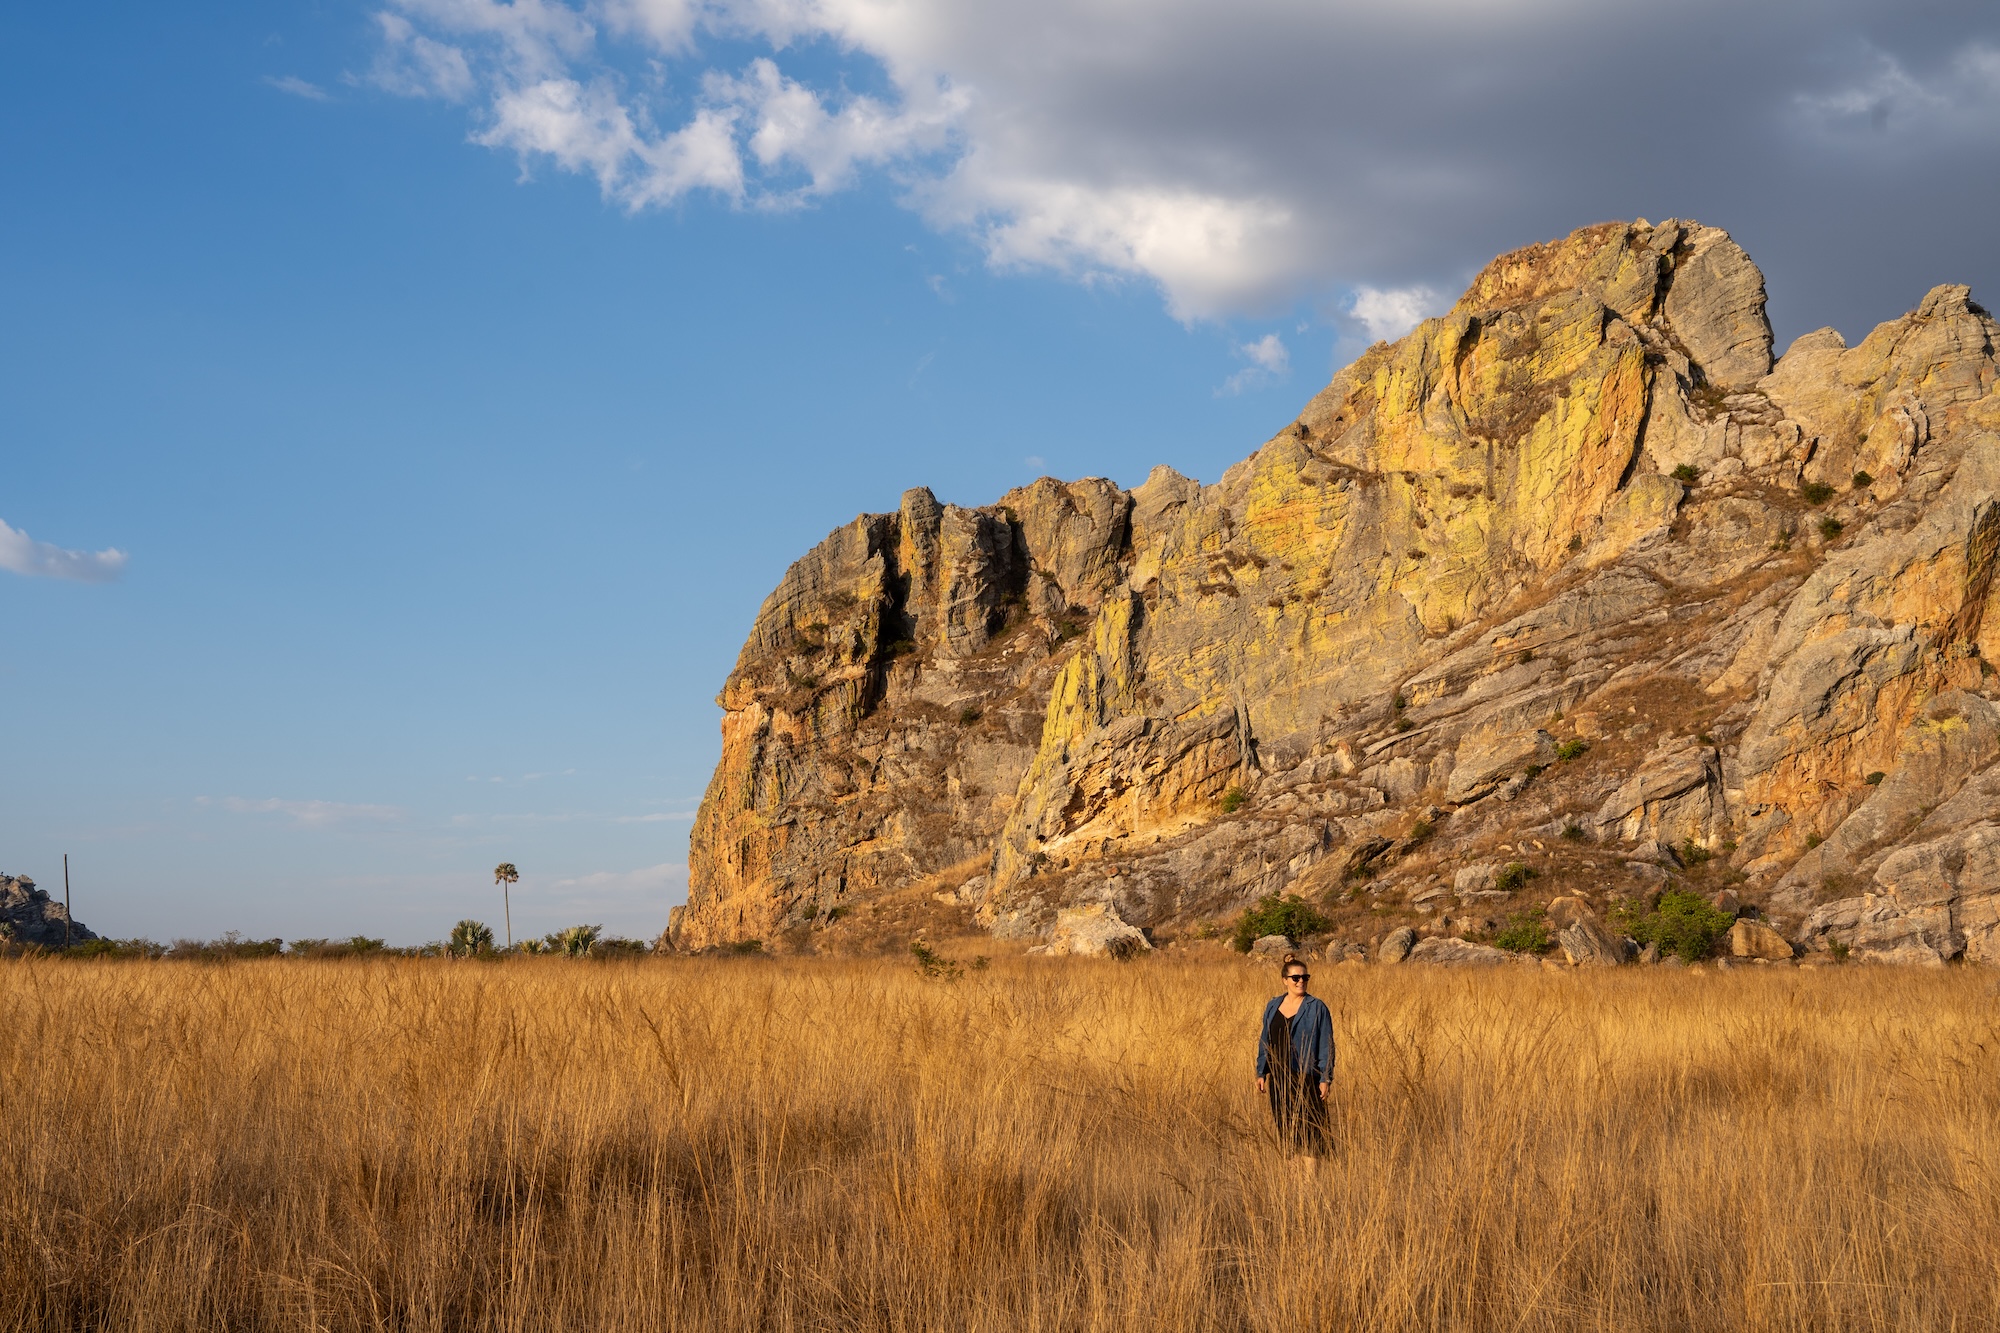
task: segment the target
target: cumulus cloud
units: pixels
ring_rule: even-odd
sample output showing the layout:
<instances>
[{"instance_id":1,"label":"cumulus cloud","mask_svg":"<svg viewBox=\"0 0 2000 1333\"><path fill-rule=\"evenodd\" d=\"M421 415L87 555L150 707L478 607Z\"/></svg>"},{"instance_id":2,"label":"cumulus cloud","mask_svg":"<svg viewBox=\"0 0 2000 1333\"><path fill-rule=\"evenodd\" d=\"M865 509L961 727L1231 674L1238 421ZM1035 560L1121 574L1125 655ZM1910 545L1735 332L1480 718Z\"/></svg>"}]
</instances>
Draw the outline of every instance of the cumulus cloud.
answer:
<instances>
[{"instance_id":1,"label":"cumulus cloud","mask_svg":"<svg viewBox=\"0 0 2000 1333\"><path fill-rule=\"evenodd\" d=\"M995 268L1054 270L1082 281L1149 280L1181 319L1242 315L1305 297L1328 302L1374 333L1407 318L1423 288L1452 289L1493 253L1610 217L1693 215L1735 229L1770 266L1846 270L1847 286L1911 281L1939 257L1934 246L1897 269L1854 272L1850 252L1931 225L1907 206L1911 191L1962 219L1989 215L2000 194L2000 12L1976 0L1940 0L1918 9L1881 0L1688 0L1665 25L1655 10L1577 0L1245 1L1228 7L1183 0L573 0L398 0L381 14L376 83L399 91L472 102L477 142L595 178L607 198L636 209L706 191L735 205L796 206L877 172L933 225L972 238ZM1960 225L1964 261L1990 264L1971 227ZM1869 146L1885 134L1903 135L1893 156Z\"/></svg>"},{"instance_id":2,"label":"cumulus cloud","mask_svg":"<svg viewBox=\"0 0 2000 1333\"><path fill-rule=\"evenodd\" d=\"M1354 291L1348 304L1348 314L1364 329L1371 340L1395 340L1408 332L1424 319L1442 312L1450 303L1441 294L1426 286L1386 290L1363 286Z\"/></svg>"},{"instance_id":3,"label":"cumulus cloud","mask_svg":"<svg viewBox=\"0 0 2000 1333\"><path fill-rule=\"evenodd\" d=\"M0 521L0 568L22 575L48 577L87 582L105 582L118 578L127 563L127 553L114 548L93 552L74 551L32 539L28 534Z\"/></svg>"},{"instance_id":4,"label":"cumulus cloud","mask_svg":"<svg viewBox=\"0 0 2000 1333\"><path fill-rule=\"evenodd\" d=\"M1278 334L1271 333L1255 341L1238 345L1235 352L1250 364L1230 377L1218 392L1233 395L1286 378L1290 370L1289 351Z\"/></svg>"},{"instance_id":5,"label":"cumulus cloud","mask_svg":"<svg viewBox=\"0 0 2000 1333\"><path fill-rule=\"evenodd\" d=\"M249 799L230 795L217 802L205 797L197 798L197 804L206 805L214 804L231 813L280 816L299 826L322 827L354 822L380 822L401 819L406 813L398 807L382 805L352 804L320 800L287 800L275 798Z\"/></svg>"}]
</instances>

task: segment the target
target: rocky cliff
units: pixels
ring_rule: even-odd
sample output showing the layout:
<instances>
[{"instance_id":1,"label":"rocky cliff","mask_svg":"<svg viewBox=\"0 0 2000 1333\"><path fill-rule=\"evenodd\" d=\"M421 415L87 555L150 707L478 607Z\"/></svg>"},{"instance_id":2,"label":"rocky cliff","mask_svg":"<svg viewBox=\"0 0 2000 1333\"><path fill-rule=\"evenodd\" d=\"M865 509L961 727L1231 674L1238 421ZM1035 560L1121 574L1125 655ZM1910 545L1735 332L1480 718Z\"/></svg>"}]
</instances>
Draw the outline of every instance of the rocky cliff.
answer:
<instances>
[{"instance_id":1,"label":"rocky cliff","mask_svg":"<svg viewBox=\"0 0 2000 1333\"><path fill-rule=\"evenodd\" d=\"M1736 892L1803 945L1925 961L2000 957L2000 718L1991 663L2000 657L2000 400L1994 322L1963 287L1943 286L1851 348L1830 328L1801 337L1774 363L1761 273L1725 232L1692 222L1600 225L1495 259L1449 313L1345 367L1277 437L1207 487L1162 467L1131 492L1102 479L1042 480L972 509L909 490L897 512L859 516L797 562L766 601L721 696L723 753L692 830L690 898L668 933L684 949L745 940L805 949L838 937L842 919L892 899L936 901L992 932L1043 937L1080 907L1159 937L1219 923L1268 892L1314 901L1357 939L1407 918L1433 935L1479 935L1534 886L1603 903L1713 860ZM1481 866L1523 866L1497 889Z\"/></svg>"},{"instance_id":2,"label":"rocky cliff","mask_svg":"<svg viewBox=\"0 0 2000 1333\"><path fill-rule=\"evenodd\" d=\"M30 945L48 949L58 949L98 937L81 923L69 919L67 909L25 876L0 875L0 945Z\"/></svg>"}]
</instances>

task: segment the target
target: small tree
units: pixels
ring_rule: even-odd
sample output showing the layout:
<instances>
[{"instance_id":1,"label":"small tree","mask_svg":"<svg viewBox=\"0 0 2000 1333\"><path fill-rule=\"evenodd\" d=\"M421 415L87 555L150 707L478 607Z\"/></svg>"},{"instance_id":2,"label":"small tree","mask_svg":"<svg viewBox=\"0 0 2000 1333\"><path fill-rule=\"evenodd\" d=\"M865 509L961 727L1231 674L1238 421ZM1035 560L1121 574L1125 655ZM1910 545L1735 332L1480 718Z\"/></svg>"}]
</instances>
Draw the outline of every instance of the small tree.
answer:
<instances>
[{"instance_id":1,"label":"small tree","mask_svg":"<svg viewBox=\"0 0 2000 1333\"><path fill-rule=\"evenodd\" d=\"M453 956L470 957L483 952L491 952L493 945L493 935L489 927L482 923L471 919L463 919L453 927L448 940L448 950Z\"/></svg>"},{"instance_id":2,"label":"small tree","mask_svg":"<svg viewBox=\"0 0 2000 1333\"><path fill-rule=\"evenodd\" d=\"M1257 939L1269 935L1283 935L1295 941L1327 930L1331 925L1325 917L1308 905L1297 900L1282 898L1275 894L1267 894L1239 919L1232 933L1231 944L1239 951L1247 952Z\"/></svg>"},{"instance_id":3,"label":"small tree","mask_svg":"<svg viewBox=\"0 0 2000 1333\"><path fill-rule=\"evenodd\" d=\"M601 925L575 925L546 936L546 942L550 950L571 957L583 957L588 955L597 941L601 932Z\"/></svg>"}]
</instances>

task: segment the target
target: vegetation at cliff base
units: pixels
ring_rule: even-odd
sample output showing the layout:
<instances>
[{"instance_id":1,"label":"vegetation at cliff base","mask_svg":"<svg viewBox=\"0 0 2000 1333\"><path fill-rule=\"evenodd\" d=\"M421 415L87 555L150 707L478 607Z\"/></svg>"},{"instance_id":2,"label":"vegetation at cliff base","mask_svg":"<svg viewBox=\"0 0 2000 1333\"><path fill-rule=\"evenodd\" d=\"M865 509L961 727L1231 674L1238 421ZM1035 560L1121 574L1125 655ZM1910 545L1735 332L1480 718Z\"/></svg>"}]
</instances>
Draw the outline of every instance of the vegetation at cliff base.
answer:
<instances>
[{"instance_id":1,"label":"vegetation at cliff base","mask_svg":"<svg viewBox=\"0 0 2000 1333\"><path fill-rule=\"evenodd\" d=\"M1716 907L1700 895L1684 889L1669 889L1662 892L1652 910L1614 914L1614 920L1641 945L1656 944L1663 953L1676 955L1688 962L1695 962L1707 957L1736 919L1732 914Z\"/></svg>"},{"instance_id":2,"label":"vegetation at cliff base","mask_svg":"<svg viewBox=\"0 0 2000 1333\"><path fill-rule=\"evenodd\" d=\"M1231 945L1239 951L1247 952L1257 939L1271 935L1281 935L1297 941L1330 929L1327 918L1304 902L1271 894L1264 897L1238 920L1231 934Z\"/></svg>"}]
</instances>

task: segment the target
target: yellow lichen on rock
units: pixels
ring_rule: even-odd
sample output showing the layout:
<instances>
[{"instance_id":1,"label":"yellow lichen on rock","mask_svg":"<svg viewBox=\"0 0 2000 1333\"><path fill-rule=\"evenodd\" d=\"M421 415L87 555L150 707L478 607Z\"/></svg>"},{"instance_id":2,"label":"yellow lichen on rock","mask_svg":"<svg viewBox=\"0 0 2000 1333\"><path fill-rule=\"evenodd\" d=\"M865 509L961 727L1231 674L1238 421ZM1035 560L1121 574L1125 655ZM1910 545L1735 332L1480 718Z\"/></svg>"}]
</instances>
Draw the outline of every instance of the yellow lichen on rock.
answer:
<instances>
[{"instance_id":1,"label":"yellow lichen on rock","mask_svg":"<svg viewBox=\"0 0 2000 1333\"><path fill-rule=\"evenodd\" d=\"M766 602L723 695L723 754L692 835L690 900L673 933L688 948L758 937L804 947L852 904L916 885L998 932L1040 935L1066 910L1097 905L1140 928L1232 911L1264 891L1337 891L1347 868L1422 838L1497 839L1516 824L1577 829L1642 858L1663 843L1735 851L1752 885L1779 883L1810 843L1858 820L1884 775L1926 762L1904 739L1937 698L1993 689L2000 648L2000 415L1992 320L1959 288L1942 287L1851 349L1831 329L1805 336L1773 366L1761 275L1724 231L1673 220L1596 226L1494 259L1451 311L1344 367L1286 428L1208 487L1159 468L1139 488L1045 478L971 510L911 490L894 513L859 518L800 561ZM1599 746L1624 745L1622 767L1562 766ZM1658 717L1625 701L1673 700Z\"/></svg>"}]
</instances>

